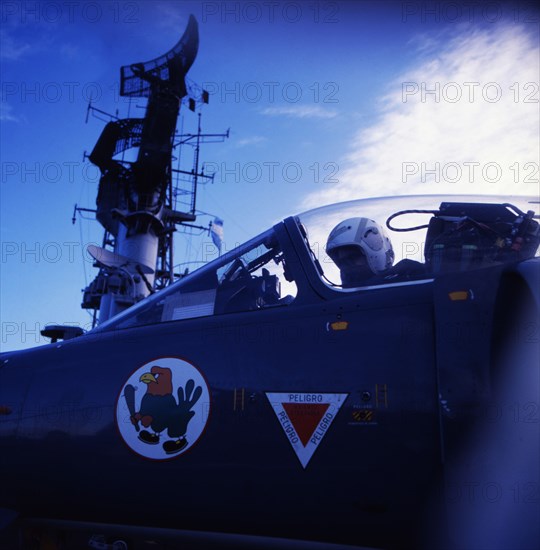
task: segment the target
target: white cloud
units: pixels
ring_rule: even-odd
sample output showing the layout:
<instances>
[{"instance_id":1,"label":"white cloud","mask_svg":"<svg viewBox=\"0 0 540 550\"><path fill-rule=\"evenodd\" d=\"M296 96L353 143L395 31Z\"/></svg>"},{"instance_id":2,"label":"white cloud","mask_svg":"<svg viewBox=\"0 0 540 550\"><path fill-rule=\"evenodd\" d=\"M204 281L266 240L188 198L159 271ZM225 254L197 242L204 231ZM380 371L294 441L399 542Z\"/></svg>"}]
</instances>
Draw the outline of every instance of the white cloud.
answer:
<instances>
[{"instance_id":1,"label":"white cloud","mask_svg":"<svg viewBox=\"0 0 540 550\"><path fill-rule=\"evenodd\" d=\"M7 121L15 122L19 122L20 120L19 118L12 114L13 110L12 106L4 102L3 102L1 103L0 104L0 121L9 122Z\"/></svg>"},{"instance_id":2,"label":"white cloud","mask_svg":"<svg viewBox=\"0 0 540 550\"><path fill-rule=\"evenodd\" d=\"M0 58L9 61L15 61L19 59L28 52L29 52L31 48L30 44L18 41L4 29L0 33Z\"/></svg>"},{"instance_id":3,"label":"white cloud","mask_svg":"<svg viewBox=\"0 0 540 550\"><path fill-rule=\"evenodd\" d=\"M254 135L256 136L252 136L241 139L235 142L235 146L239 148L242 147L261 144L262 143L268 140L267 139L267 138L262 136Z\"/></svg>"},{"instance_id":4,"label":"white cloud","mask_svg":"<svg viewBox=\"0 0 540 550\"><path fill-rule=\"evenodd\" d=\"M330 119L335 117L338 115L337 111L322 108L321 106L301 105L295 104L295 105L279 107L272 107L266 108L261 111L262 114L273 116L284 116L294 118L309 118Z\"/></svg>"},{"instance_id":5,"label":"white cloud","mask_svg":"<svg viewBox=\"0 0 540 550\"><path fill-rule=\"evenodd\" d=\"M79 49L76 45L69 43L63 43L58 49L59 53L66 59L71 61L76 59L79 55Z\"/></svg>"},{"instance_id":6,"label":"white cloud","mask_svg":"<svg viewBox=\"0 0 540 550\"><path fill-rule=\"evenodd\" d=\"M174 36L178 36L186 27L188 20L186 16L186 12L179 3L164 1L161 1L153 3L154 8L159 15L160 16L156 19L161 28L167 32L171 32Z\"/></svg>"},{"instance_id":7,"label":"white cloud","mask_svg":"<svg viewBox=\"0 0 540 550\"><path fill-rule=\"evenodd\" d=\"M538 45L521 28L513 27L462 33L435 48L433 40L422 37L421 57L417 64L390 83L388 94L381 100L377 122L358 131L347 155L340 161L339 182L333 187L308 195L301 206L308 208L327 203L372 196L425 193L471 193L538 194L539 132L538 84L539 76Z\"/></svg>"}]
</instances>

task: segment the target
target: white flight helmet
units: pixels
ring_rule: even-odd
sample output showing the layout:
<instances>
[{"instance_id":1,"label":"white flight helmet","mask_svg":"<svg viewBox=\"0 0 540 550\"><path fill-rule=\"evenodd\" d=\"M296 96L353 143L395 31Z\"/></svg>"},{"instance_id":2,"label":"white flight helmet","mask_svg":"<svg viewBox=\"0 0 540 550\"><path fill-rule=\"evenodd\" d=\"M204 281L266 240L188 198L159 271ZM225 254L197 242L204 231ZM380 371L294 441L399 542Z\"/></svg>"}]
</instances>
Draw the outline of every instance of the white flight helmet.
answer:
<instances>
[{"instance_id":1,"label":"white flight helmet","mask_svg":"<svg viewBox=\"0 0 540 550\"><path fill-rule=\"evenodd\" d=\"M362 217L358 217L345 220L338 224L329 235L325 251L341 270L352 268L350 256L356 254L357 258L361 253L365 258L370 271L374 274L380 274L391 267L395 258L391 242L383 228L373 220Z\"/></svg>"}]
</instances>

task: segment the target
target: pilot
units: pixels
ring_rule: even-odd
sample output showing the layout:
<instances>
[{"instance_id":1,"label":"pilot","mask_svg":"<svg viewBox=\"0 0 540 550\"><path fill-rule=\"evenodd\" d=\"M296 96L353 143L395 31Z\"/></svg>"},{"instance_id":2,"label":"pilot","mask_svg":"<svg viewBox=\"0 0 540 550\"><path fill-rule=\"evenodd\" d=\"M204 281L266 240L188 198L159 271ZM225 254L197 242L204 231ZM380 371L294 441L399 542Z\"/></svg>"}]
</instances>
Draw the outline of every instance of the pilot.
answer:
<instances>
[{"instance_id":1,"label":"pilot","mask_svg":"<svg viewBox=\"0 0 540 550\"><path fill-rule=\"evenodd\" d=\"M352 288L368 284L370 279L383 275L393 266L394 254L390 240L381 226L370 218L356 217L342 221L331 232L326 243L326 252L340 269L342 284L342 288Z\"/></svg>"}]
</instances>

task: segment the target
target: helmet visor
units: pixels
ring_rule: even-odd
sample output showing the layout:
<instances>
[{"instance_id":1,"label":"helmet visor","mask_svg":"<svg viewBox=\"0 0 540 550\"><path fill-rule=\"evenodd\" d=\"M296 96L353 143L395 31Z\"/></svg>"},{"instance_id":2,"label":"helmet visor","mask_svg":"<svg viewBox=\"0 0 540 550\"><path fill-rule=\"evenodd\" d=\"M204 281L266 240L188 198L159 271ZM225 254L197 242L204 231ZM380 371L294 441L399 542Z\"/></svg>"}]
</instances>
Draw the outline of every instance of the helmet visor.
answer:
<instances>
[{"instance_id":1,"label":"helmet visor","mask_svg":"<svg viewBox=\"0 0 540 550\"><path fill-rule=\"evenodd\" d=\"M360 247L352 245L347 245L345 246L337 247L329 252L329 254L332 259L340 269L352 268L366 266L367 264L367 258Z\"/></svg>"}]
</instances>

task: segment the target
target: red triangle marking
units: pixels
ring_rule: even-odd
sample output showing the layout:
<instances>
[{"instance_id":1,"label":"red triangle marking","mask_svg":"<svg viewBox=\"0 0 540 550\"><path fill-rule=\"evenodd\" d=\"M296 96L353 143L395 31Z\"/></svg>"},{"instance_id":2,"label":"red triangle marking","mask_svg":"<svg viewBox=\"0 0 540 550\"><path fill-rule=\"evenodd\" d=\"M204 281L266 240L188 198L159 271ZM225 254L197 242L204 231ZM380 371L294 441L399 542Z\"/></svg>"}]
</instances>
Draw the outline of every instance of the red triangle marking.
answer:
<instances>
[{"instance_id":1,"label":"red triangle marking","mask_svg":"<svg viewBox=\"0 0 540 550\"><path fill-rule=\"evenodd\" d=\"M302 443L305 447L328 408L330 404L310 403L281 403Z\"/></svg>"}]
</instances>

